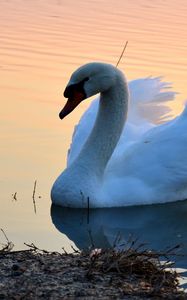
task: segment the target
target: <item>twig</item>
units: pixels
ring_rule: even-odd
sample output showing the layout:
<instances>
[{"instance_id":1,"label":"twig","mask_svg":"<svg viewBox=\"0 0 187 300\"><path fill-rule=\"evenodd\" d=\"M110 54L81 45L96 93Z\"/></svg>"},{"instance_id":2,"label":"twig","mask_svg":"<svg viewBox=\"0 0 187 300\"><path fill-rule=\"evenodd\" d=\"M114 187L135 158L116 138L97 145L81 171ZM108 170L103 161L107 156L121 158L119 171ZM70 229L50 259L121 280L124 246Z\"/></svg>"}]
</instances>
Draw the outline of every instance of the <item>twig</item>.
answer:
<instances>
[{"instance_id":1,"label":"twig","mask_svg":"<svg viewBox=\"0 0 187 300\"><path fill-rule=\"evenodd\" d=\"M0 255L4 254L3 255L3 256L8 255L12 255L20 253L29 253L34 250L30 249L25 249L23 250L6 250L4 251L0 250Z\"/></svg>"},{"instance_id":2,"label":"twig","mask_svg":"<svg viewBox=\"0 0 187 300\"><path fill-rule=\"evenodd\" d=\"M87 224L89 224L90 220L90 200L88 196L87 201Z\"/></svg>"},{"instance_id":3,"label":"twig","mask_svg":"<svg viewBox=\"0 0 187 300\"><path fill-rule=\"evenodd\" d=\"M80 253L82 252L78 250L77 249L76 250L72 244L71 247L74 252L75 253L81 254ZM66 254L68 254L67 251Z\"/></svg>"},{"instance_id":4,"label":"twig","mask_svg":"<svg viewBox=\"0 0 187 300\"><path fill-rule=\"evenodd\" d=\"M113 248L116 248L119 244L119 243L121 240L121 233L122 232L118 231L115 238L113 242L113 246L112 244Z\"/></svg>"},{"instance_id":5,"label":"twig","mask_svg":"<svg viewBox=\"0 0 187 300\"><path fill-rule=\"evenodd\" d=\"M37 180L35 180L34 185L33 194L32 196L34 208L35 215L36 213L36 207L35 196L36 188Z\"/></svg>"},{"instance_id":6,"label":"twig","mask_svg":"<svg viewBox=\"0 0 187 300\"><path fill-rule=\"evenodd\" d=\"M29 250L22 250L23 252L26 251L32 251L36 253L47 254L49 255L54 254L59 255L61 256L62 254L60 252L56 251L50 251L43 249L38 248L34 243L28 244L29 243L24 243L24 246L25 244L28 248L29 246ZM62 251L63 249L64 253L68 255L68 254L64 248L62 246Z\"/></svg>"},{"instance_id":7,"label":"twig","mask_svg":"<svg viewBox=\"0 0 187 300\"><path fill-rule=\"evenodd\" d=\"M91 244L91 248L94 249L95 247L94 242L92 236L91 230L89 229L88 228L88 233L90 240Z\"/></svg>"},{"instance_id":8,"label":"twig","mask_svg":"<svg viewBox=\"0 0 187 300\"><path fill-rule=\"evenodd\" d=\"M13 195L12 193L13 200L17 201L17 193L16 191Z\"/></svg>"},{"instance_id":9,"label":"twig","mask_svg":"<svg viewBox=\"0 0 187 300\"><path fill-rule=\"evenodd\" d=\"M32 250L36 252L38 251L44 253L48 254L52 253L54 253L43 249L41 249L34 245L34 243L29 244L25 243L23 244L30 248L30 250Z\"/></svg>"},{"instance_id":10,"label":"twig","mask_svg":"<svg viewBox=\"0 0 187 300\"><path fill-rule=\"evenodd\" d=\"M128 43L128 41L126 41L125 45L121 54L116 65L116 69L117 68L120 62L127 47Z\"/></svg>"},{"instance_id":11,"label":"twig","mask_svg":"<svg viewBox=\"0 0 187 300\"><path fill-rule=\"evenodd\" d=\"M4 230L1 228L1 230L7 242L7 243L11 243L10 242Z\"/></svg>"},{"instance_id":12,"label":"twig","mask_svg":"<svg viewBox=\"0 0 187 300\"><path fill-rule=\"evenodd\" d=\"M62 249L65 255L69 255L68 254L64 247L62 247Z\"/></svg>"},{"instance_id":13,"label":"twig","mask_svg":"<svg viewBox=\"0 0 187 300\"><path fill-rule=\"evenodd\" d=\"M0 251L1 254L7 252L11 251L13 249L14 245L11 241L10 242L4 230L1 228L1 232L2 232L7 242L7 244L3 245L2 243L3 247Z\"/></svg>"}]
</instances>

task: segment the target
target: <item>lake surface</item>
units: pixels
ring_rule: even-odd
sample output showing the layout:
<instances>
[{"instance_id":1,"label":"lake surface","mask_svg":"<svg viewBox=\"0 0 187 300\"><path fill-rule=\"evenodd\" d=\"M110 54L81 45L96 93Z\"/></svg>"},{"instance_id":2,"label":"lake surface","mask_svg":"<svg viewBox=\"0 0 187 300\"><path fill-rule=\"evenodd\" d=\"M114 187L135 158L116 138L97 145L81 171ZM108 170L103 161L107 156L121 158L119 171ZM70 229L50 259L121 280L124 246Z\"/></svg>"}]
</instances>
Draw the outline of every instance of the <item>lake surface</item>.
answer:
<instances>
[{"instance_id":1,"label":"lake surface","mask_svg":"<svg viewBox=\"0 0 187 300\"><path fill-rule=\"evenodd\" d=\"M119 66L125 73L128 79L160 75L173 84L174 89L179 92L174 103L168 103L172 110L173 115L179 114L182 109L183 100L187 97L187 2L183 0L174 1L164 0L151 1L143 0L128 1L120 0L93 0L89 1L81 0L36 0L30 1L18 0L0 1L0 56L1 132L1 173L0 184L1 198L0 225L17 249L24 248L24 242L35 243L38 247L60 251L62 247L71 252L71 244L81 248L90 244L89 229L93 232L100 245L110 245L119 231L123 239L127 239L129 235L137 236L143 241L149 242L153 248L163 248L181 242L186 250L187 225L186 221L187 203L140 208L128 208L120 210L99 210L90 212L90 219L80 211L51 209L50 192L51 186L57 176L66 166L66 154L70 143L73 130L81 115L89 105L89 101L83 104L67 119L59 121L58 114L64 103L63 90L73 70L80 65L90 61L102 61L116 64L125 43L129 41L125 54ZM179 260L179 267L187 267L185 258ZM36 214L33 203L33 191L36 204ZM107 227L112 217L115 222ZM2 233L0 242L6 242ZM36 179L36 189L33 188Z\"/></svg>"}]
</instances>

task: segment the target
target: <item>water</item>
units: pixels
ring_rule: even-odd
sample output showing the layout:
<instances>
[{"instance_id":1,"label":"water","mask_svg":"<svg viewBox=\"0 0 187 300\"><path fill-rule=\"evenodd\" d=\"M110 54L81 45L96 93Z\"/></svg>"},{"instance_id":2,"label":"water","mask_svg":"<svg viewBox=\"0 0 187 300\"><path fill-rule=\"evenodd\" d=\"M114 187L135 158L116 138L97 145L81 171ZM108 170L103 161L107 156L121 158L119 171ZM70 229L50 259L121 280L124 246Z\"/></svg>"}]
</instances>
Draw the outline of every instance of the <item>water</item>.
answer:
<instances>
[{"instance_id":1,"label":"water","mask_svg":"<svg viewBox=\"0 0 187 300\"><path fill-rule=\"evenodd\" d=\"M170 253L177 253L177 266L181 268L187 268L187 261L186 257L179 254L187 253L187 237L186 232L187 224L187 220L186 216L187 212L187 201L180 202L175 203L141 206L136 206L120 208L114 208L92 209L89 212L84 209L78 209L64 208L53 205L51 208L51 214L52 222L59 231L67 236L72 241L73 241L78 249L100 248L98 247L107 248L115 246L118 248L124 248L124 245L128 247L133 242L137 240L135 248L145 243L143 247L165 252L175 246L181 246Z\"/></svg>"},{"instance_id":2,"label":"water","mask_svg":"<svg viewBox=\"0 0 187 300\"><path fill-rule=\"evenodd\" d=\"M119 67L125 72L128 79L149 76L164 76L167 81L173 82L174 89L180 93L171 107L174 116L182 110L182 102L187 94L186 76L187 72L187 60L186 56L187 48L187 4L185 0L171 1L153 1L143 0L128 1L120 0L94 0L90 1L80 0L76 1L68 0L36 0L30 1L18 0L0 1L0 52L1 134L1 174L0 185L1 197L0 226L14 243L17 249L24 248L24 242L35 243L38 247L60 251L61 247L65 247L67 251L71 251L71 244L81 248L83 242L89 245L89 239L85 235L86 226L79 225L82 212L69 211L65 216L62 210L57 211L57 215L52 213L53 224L50 217L50 188L56 177L66 165L66 153L70 143L73 129L83 112L90 103L85 101L73 114L61 122L57 116L64 103L62 92L71 73L80 65L87 62L97 60L116 64L125 42L129 41L127 49ZM138 208L128 208L121 210L99 210L90 213L92 231L97 233L99 242L111 244L119 228L124 238L131 234L137 235L142 239L150 242L153 247L160 248L181 242L186 246L186 201L179 204ZM37 214L35 214L32 200L35 179L37 181L35 197ZM56 223L56 217L63 215L62 224ZM179 262L180 267L186 267L186 259ZM111 214L114 221L111 227L107 226L111 219ZM86 218L82 224L87 224ZM4 242L2 234L0 241Z\"/></svg>"},{"instance_id":3,"label":"water","mask_svg":"<svg viewBox=\"0 0 187 300\"><path fill-rule=\"evenodd\" d=\"M106 248L127 249L132 246L140 250L147 249L152 249L164 253L170 253L167 258L175 262L175 267L177 267L183 277L183 286L187 288L187 239L186 228L187 230L187 201L180 201L180 202L164 204L118 208L90 209L92 210L64 208L53 205L51 207L51 214L52 222L59 232L66 235L70 240L74 242L75 246L79 249ZM166 260L166 256L162 258Z\"/></svg>"}]
</instances>

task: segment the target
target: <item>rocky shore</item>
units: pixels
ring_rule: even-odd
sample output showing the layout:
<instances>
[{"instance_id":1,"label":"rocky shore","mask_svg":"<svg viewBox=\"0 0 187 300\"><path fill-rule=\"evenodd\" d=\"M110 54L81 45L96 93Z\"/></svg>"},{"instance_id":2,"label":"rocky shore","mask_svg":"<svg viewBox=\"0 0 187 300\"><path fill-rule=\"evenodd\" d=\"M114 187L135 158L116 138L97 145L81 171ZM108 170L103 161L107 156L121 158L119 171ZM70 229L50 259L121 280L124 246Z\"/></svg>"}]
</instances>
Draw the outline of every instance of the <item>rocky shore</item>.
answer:
<instances>
[{"instance_id":1,"label":"rocky shore","mask_svg":"<svg viewBox=\"0 0 187 300\"><path fill-rule=\"evenodd\" d=\"M160 254L146 250L142 251L130 249L118 252L114 250L94 250L84 253L76 251L73 254L52 252L41 250L32 244L28 246L28 250L18 251L10 250L8 246L0 250L0 299L18 300L25 299L89 299L187 299L186 294L178 289L179 283L177 273L168 269L168 263L164 264L160 262Z\"/></svg>"}]
</instances>

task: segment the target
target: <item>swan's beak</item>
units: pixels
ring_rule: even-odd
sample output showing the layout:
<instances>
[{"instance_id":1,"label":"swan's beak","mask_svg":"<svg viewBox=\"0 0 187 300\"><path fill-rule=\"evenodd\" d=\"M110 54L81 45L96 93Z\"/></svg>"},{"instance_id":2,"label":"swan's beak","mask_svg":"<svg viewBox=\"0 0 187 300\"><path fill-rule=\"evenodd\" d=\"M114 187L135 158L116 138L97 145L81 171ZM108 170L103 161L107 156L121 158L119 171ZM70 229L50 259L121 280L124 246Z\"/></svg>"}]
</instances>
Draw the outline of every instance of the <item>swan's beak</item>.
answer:
<instances>
[{"instance_id":1,"label":"swan's beak","mask_svg":"<svg viewBox=\"0 0 187 300\"><path fill-rule=\"evenodd\" d=\"M74 90L73 97L69 98L67 102L64 107L59 114L60 119L63 119L65 117L75 109L81 102L81 101L85 99L85 94L81 92Z\"/></svg>"}]
</instances>

